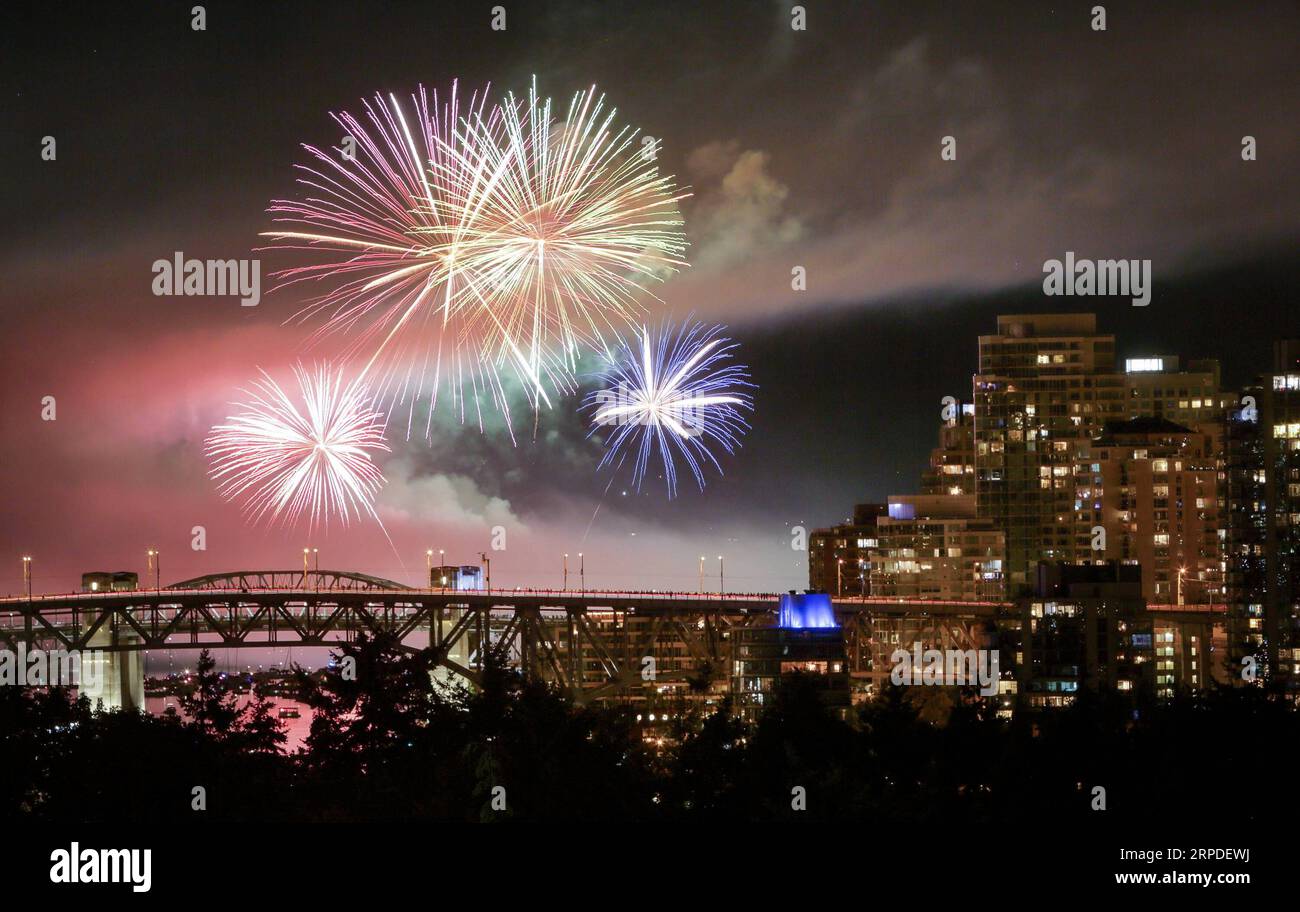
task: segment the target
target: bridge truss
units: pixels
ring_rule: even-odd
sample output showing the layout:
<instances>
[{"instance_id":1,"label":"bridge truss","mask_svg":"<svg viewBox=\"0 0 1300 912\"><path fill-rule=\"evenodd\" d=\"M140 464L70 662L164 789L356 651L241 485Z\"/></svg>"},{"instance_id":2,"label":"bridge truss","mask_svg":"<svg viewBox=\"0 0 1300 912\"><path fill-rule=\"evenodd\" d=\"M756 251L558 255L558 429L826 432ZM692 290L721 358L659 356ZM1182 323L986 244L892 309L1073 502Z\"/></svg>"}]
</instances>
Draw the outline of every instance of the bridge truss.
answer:
<instances>
[{"instance_id":1,"label":"bridge truss","mask_svg":"<svg viewBox=\"0 0 1300 912\"><path fill-rule=\"evenodd\" d=\"M488 656L570 692L578 701L685 689L697 694L725 691L733 658L730 652L731 631L738 628L776 624L777 596L736 597L712 594L549 591L460 591L416 589L360 574L326 571L247 571L201 577L161 589L0 599L0 645L126 653L161 650L279 647L335 647L360 635L393 634L408 650L431 648L435 666L477 683ZM834 602L843 630L850 674L881 683L891 651L919 639L938 646L975 647L997 611L997 604L844 599Z\"/></svg>"}]
</instances>

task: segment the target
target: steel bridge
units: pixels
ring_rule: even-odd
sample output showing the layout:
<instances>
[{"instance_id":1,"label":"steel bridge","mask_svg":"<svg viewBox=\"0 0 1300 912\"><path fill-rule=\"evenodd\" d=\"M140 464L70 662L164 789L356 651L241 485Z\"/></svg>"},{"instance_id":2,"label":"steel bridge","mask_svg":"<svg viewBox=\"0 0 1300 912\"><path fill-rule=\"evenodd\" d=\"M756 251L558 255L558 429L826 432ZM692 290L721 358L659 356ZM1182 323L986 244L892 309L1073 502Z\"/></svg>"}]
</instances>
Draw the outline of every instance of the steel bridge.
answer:
<instances>
[{"instance_id":1,"label":"steel bridge","mask_svg":"<svg viewBox=\"0 0 1300 912\"><path fill-rule=\"evenodd\" d=\"M150 650L335 646L363 634L393 633L407 649L431 648L435 667L477 683L488 656L566 689L580 702L640 690L644 657L655 657L654 687L684 685L704 690L728 679L730 632L738 627L775 625L779 595L628 591L506 589L480 590L419 589L355 572L276 570L214 574L159 588L0 598L0 642L3 646L104 652L111 663L121 655L118 703L132 706L131 694L144 685L140 654ZM869 673L897 643L899 624L933 642L970 648L979 644L983 631L1009 603L867 598L832 600L844 632L851 673ZM878 629L895 630L893 636L877 636Z\"/></svg>"}]
</instances>

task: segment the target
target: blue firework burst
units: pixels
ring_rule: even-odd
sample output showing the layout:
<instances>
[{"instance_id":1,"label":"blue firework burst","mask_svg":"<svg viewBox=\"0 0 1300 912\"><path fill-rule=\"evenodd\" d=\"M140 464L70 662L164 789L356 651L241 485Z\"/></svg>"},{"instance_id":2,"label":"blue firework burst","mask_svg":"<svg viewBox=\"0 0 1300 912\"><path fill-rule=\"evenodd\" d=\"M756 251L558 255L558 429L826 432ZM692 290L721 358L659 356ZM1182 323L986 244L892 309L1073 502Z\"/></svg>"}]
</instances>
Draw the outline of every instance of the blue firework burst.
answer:
<instances>
[{"instance_id":1,"label":"blue firework burst","mask_svg":"<svg viewBox=\"0 0 1300 912\"><path fill-rule=\"evenodd\" d=\"M703 491L707 466L722 471L714 449L734 453L749 426L742 413L753 410L752 385L746 367L733 359L738 344L722 335L722 327L689 322L673 332L666 327L655 336L643 326L637 339L624 339L609 353L596 390L585 397L584 408L592 412L592 434L603 434L606 451L597 471L613 466L615 472L630 462L633 486L639 491L653 461L661 463L670 499L676 495L678 460L686 465Z\"/></svg>"}]
</instances>

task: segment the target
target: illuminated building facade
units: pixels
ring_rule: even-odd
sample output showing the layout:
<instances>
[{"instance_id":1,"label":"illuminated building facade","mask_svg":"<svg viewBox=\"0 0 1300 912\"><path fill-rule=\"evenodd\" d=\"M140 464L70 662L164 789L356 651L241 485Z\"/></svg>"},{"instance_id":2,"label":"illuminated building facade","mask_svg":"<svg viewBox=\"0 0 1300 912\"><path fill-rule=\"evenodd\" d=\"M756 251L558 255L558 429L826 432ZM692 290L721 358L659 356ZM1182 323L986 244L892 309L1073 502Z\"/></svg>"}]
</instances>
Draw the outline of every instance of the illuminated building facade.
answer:
<instances>
[{"instance_id":1,"label":"illuminated building facade","mask_svg":"<svg viewBox=\"0 0 1300 912\"><path fill-rule=\"evenodd\" d=\"M924 494L957 496L975 494L974 421L974 405L970 403L960 403L953 406L955 414L952 419L941 423L938 446L932 450L928 467L922 474L920 493Z\"/></svg>"},{"instance_id":2,"label":"illuminated building facade","mask_svg":"<svg viewBox=\"0 0 1300 912\"><path fill-rule=\"evenodd\" d=\"M1149 603L1189 603L1221 601L1222 559L1219 477L1220 460L1213 434L1203 434L1162 418L1144 417L1109 423L1088 449L1080 449L1075 471L1075 540L1088 543L1088 548L1075 555L1075 562L1111 560L1142 566L1143 594Z\"/></svg>"},{"instance_id":3,"label":"illuminated building facade","mask_svg":"<svg viewBox=\"0 0 1300 912\"><path fill-rule=\"evenodd\" d=\"M1021 705L1033 709L1069 705L1083 689L1105 689L1137 695L1152 692L1155 686L1154 627L1142 597L1141 567L1111 563L1097 565L1039 564L1034 595L1019 600L1022 618L1017 668Z\"/></svg>"},{"instance_id":4,"label":"illuminated building facade","mask_svg":"<svg viewBox=\"0 0 1300 912\"><path fill-rule=\"evenodd\" d=\"M1227 490L1227 601L1232 665L1239 672L1242 658L1254 658L1260 674L1282 680L1290 690L1300 690L1300 553L1300 339L1276 343L1273 371L1243 393L1240 407L1232 411L1225 422L1227 445L1225 475Z\"/></svg>"},{"instance_id":5,"label":"illuminated building facade","mask_svg":"<svg viewBox=\"0 0 1300 912\"><path fill-rule=\"evenodd\" d=\"M877 546L877 523L880 517L887 515L887 504L859 504L855 508L852 522L812 531L809 536L808 546L809 564L809 588L830 593L838 596L869 595L866 566L870 551Z\"/></svg>"},{"instance_id":6,"label":"illuminated building facade","mask_svg":"<svg viewBox=\"0 0 1300 912\"><path fill-rule=\"evenodd\" d=\"M1273 371L1242 391L1239 407L1231 410L1225 421L1226 592L1230 664L1239 679L1244 659L1254 664L1259 677L1281 679L1290 690L1300 690L1300 677L1295 666L1300 662L1300 339L1275 343Z\"/></svg>"},{"instance_id":7,"label":"illuminated building facade","mask_svg":"<svg viewBox=\"0 0 1300 912\"><path fill-rule=\"evenodd\" d=\"M790 594L782 597L778 626L738 628L731 631L732 668L731 691L733 710L742 717L753 719L770 703L782 677L797 674L808 676L815 684L822 701L839 719L847 718L850 699L848 662L843 631L835 623L828 594Z\"/></svg>"},{"instance_id":8,"label":"illuminated building facade","mask_svg":"<svg viewBox=\"0 0 1300 912\"><path fill-rule=\"evenodd\" d=\"M976 485L980 516L993 521L1006 535L1006 573L1012 593L1031 587L1037 561L1073 561L1086 542L1076 542L1073 515L1075 497L1073 471L1080 452L1108 421L1126 417L1125 378L1115 370L1115 337L1097 332L1095 314L1038 314L998 316L996 334L979 337L979 368L974 380L974 433Z\"/></svg>"},{"instance_id":9,"label":"illuminated building facade","mask_svg":"<svg viewBox=\"0 0 1300 912\"><path fill-rule=\"evenodd\" d=\"M484 588L483 569L477 565L448 565L433 567L430 571L430 584L432 588L440 588L458 591L465 591L478 590Z\"/></svg>"},{"instance_id":10,"label":"illuminated building facade","mask_svg":"<svg viewBox=\"0 0 1300 912\"><path fill-rule=\"evenodd\" d=\"M1228 682L1230 673L1227 629L1225 623L1225 606L1204 604L1183 606L1157 605L1148 607L1153 629L1156 695L1161 698L1171 698L1178 690L1193 691Z\"/></svg>"},{"instance_id":11,"label":"illuminated building facade","mask_svg":"<svg viewBox=\"0 0 1300 912\"><path fill-rule=\"evenodd\" d=\"M1226 413L1236 405L1237 396L1221 389L1220 363L1214 359L1190 360L1186 370L1181 370L1178 356L1160 355L1146 358L1131 358L1124 361L1127 418L1150 417L1162 418L1216 436L1216 452L1222 449L1222 441L1219 437Z\"/></svg>"},{"instance_id":12,"label":"illuminated building facade","mask_svg":"<svg viewBox=\"0 0 1300 912\"><path fill-rule=\"evenodd\" d=\"M877 520L876 545L866 550L868 592L878 597L921 598L969 601L1000 600L1006 596L1003 569L1005 535L988 521L976 518L976 499L973 495L898 495L889 497L888 514Z\"/></svg>"},{"instance_id":13,"label":"illuminated building facade","mask_svg":"<svg viewBox=\"0 0 1300 912\"><path fill-rule=\"evenodd\" d=\"M1300 340L1279 342L1275 347L1275 369L1266 386L1261 418L1264 431L1265 487L1269 516L1265 546L1267 597L1265 609L1265 632L1271 646L1270 657L1289 689L1300 690L1300 522Z\"/></svg>"}]
</instances>

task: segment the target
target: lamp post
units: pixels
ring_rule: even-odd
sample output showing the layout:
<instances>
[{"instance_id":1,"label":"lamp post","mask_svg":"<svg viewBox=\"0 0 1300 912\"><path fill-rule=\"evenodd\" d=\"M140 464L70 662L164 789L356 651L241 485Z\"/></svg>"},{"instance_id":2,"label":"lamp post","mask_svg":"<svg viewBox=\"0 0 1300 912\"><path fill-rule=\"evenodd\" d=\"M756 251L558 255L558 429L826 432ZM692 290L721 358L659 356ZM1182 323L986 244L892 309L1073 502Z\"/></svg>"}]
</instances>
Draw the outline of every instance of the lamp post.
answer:
<instances>
[{"instance_id":1,"label":"lamp post","mask_svg":"<svg viewBox=\"0 0 1300 912\"><path fill-rule=\"evenodd\" d=\"M29 555L22 558L24 575L24 579L28 600L31 601L32 595L32 586L31 567L32 559Z\"/></svg>"},{"instance_id":2,"label":"lamp post","mask_svg":"<svg viewBox=\"0 0 1300 912\"><path fill-rule=\"evenodd\" d=\"M490 573L490 559L485 551L478 554L485 565L485 573L486 577L485 582L485 587L489 594L491 590Z\"/></svg>"},{"instance_id":3,"label":"lamp post","mask_svg":"<svg viewBox=\"0 0 1300 912\"><path fill-rule=\"evenodd\" d=\"M309 563L308 565L310 550L308 547L303 547L303 568L302 572L303 578L303 586L305 589L309 568Z\"/></svg>"},{"instance_id":4,"label":"lamp post","mask_svg":"<svg viewBox=\"0 0 1300 912\"><path fill-rule=\"evenodd\" d=\"M426 549L426 561L428 580L428 586L431 591L434 587L433 578L432 549Z\"/></svg>"},{"instance_id":5,"label":"lamp post","mask_svg":"<svg viewBox=\"0 0 1300 912\"><path fill-rule=\"evenodd\" d=\"M700 555L699 562L699 585L698 590L701 595L703 594L703 586L705 558L705 555Z\"/></svg>"},{"instance_id":6,"label":"lamp post","mask_svg":"<svg viewBox=\"0 0 1300 912\"><path fill-rule=\"evenodd\" d=\"M843 559L837 559L837 597L842 597L842 575Z\"/></svg>"},{"instance_id":7,"label":"lamp post","mask_svg":"<svg viewBox=\"0 0 1300 912\"><path fill-rule=\"evenodd\" d=\"M721 595L725 594L725 582L724 563L724 559L722 555L718 555L719 562L720 584L719 594Z\"/></svg>"},{"instance_id":8,"label":"lamp post","mask_svg":"<svg viewBox=\"0 0 1300 912\"><path fill-rule=\"evenodd\" d=\"M1189 579L1185 579L1186 567L1180 567L1177 578L1177 604L1182 607L1185 603L1185 599L1183 591L1184 583L1193 583L1205 585L1208 587L1213 587L1213 580ZM1211 591L1206 602L1213 603L1213 594Z\"/></svg>"},{"instance_id":9,"label":"lamp post","mask_svg":"<svg viewBox=\"0 0 1300 912\"><path fill-rule=\"evenodd\" d=\"M150 549L147 551L148 565L148 569L152 571L155 577L155 589L160 591L160 552L156 549Z\"/></svg>"},{"instance_id":10,"label":"lamp post","mask_svg":"<svg viewBox=\"0 0 1300 912\"><path fill-rule=\"evenodd\" d=\"M585 560L583 552L579 552L580 566L580 590L583 595L585 595Z\"/></svg>"}]
</instances>

